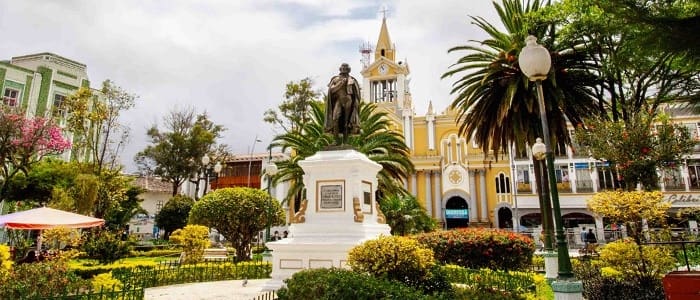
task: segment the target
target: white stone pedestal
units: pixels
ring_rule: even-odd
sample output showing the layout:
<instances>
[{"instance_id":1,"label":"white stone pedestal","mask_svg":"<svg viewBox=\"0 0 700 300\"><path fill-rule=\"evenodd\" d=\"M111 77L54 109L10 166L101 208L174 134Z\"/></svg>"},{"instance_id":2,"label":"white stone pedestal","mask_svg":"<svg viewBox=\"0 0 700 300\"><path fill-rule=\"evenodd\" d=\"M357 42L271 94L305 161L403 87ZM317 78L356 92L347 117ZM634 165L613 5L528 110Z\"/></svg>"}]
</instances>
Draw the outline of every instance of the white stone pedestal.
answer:
<instances>
[{"instance_id":1,"label":"white stone pedestal","mask_svg":"<svg viewBox=\"0 0 700 300\"><path fill-rule=\"evenodd\" d=\"M549 252L544 252L543 255L545 262L545 278L552 280L556 279L558 276L558 254L557 252L547 251Z\"/></svg>"},{"instance_id":2,"label":"white stone pedestal","mask_svg":"<svg viewBox=\"0 0 700 300\"><path fill-rule=\"evenodd\" d=\"M354 150L340 150L336 151L322 151L298 163L305 172L303 179L306 189L307 204L302 203L302 208L293 219L288 238L266 244L272 251L272 279L264 286L264 290L274 290L282 286L283 280L304 269L313 268L346 267L347 255L350 249L367 240L373 239L381 235L390 235L390 227L383 222L383 216L378 213L375 197L377 185L377 175L382 166L368 159L365 155Z\"/></svg>"}]
</instances>

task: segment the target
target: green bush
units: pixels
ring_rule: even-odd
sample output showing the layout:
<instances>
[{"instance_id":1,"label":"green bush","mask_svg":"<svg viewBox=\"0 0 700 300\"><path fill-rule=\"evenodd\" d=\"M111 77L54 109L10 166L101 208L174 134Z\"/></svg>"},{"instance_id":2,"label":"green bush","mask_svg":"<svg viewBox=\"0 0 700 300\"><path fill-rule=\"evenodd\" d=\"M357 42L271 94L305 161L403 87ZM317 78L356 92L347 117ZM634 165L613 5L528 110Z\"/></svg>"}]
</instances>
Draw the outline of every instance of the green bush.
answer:
<instances>
[{"instance_id":1,"label":"green bush","mask_svg":"<svg viewBox=\"0 0 700 300\"><path fill-rule=\"evenodd\" d=\"M108 264L127 256L131 250L132 241L122 241L114 234L106 230L103 230L98 232L94 232L91 236L87 238L82 250L86 253L89 258L97 259L102 264Z\"/></svg>"},{"instance_id":2,"label":"green bush","mask_svg":"<svg viewBox=\"0 0 700 300\"><path fill-rule=\"evenodd\" d=\"M583 286L583 298L591 300L622 299L648 300L665 299L663 285L661 279L652 279L642 283L625 280L619 277L622 273L612 274L603 270L609 267L603 267L604 263L598 260L592 260L588 259L580 263L572 264L575 277L581 279Z\"/></svg>"},{"instance_id":3,"label":"green bush","mask_svg":"<svg viewBox=\"0 0 700 300\"><path fill-rule=\"evenodd\" d=\"M422 244L433 250L435 259L442 264L453 264L473 269L479 269L486 268L500 270L526 270L530 265L535 248L534 242L530 238L509 231L477 228L468 228L456 230L438 231L412 236Z\"/></svg>"},{"instance_id":4,"label":"green bush","mask_svg":"<svg viewBox=\"0 0 700 300\"><path fill-rule=\"evenodd\" d=\"M16 266L5 281L0 281L0 299L32 299L52 296L58 292L78 290L90 286L90 282L76 276L68 270L67 263L62 259L56 259L47 261L21 264Z\"/></svg>"},{"instance_id":5,"label":"green bush","mask_svg":"<svg viewBox=\"0 0 700 300\"><path fill-rule=\"evenodd\" d=\"M290 278L285 280L286 286L281 288L277 293L278 299L282 300L293 299L307 299L328 300L399 299L409 300L414 299L427 299L422 293L406 286L398 282L376 277L366 274L362 274L347 270L334 268L328 269L321 268L305 270L296 273Z\"/></svg>"},{"instance_id":6,"label":"green bush","mask_svg":"<svg viewBox=\"0 0 700 300\"><path fill-rule=\"evenodd\" d=\"M164 257L166 256L171 257L175 257L179 256L182 252L182 249L155 249L157 250L143 251L131 251L129 256L132 257Z\"/></svg>"},{"instance_id":7,"label":"green bush","mask_svg":"<svg viewBox=\"0 0 700 300\"><path fill-rule=\"evenodd\" d=\"M355 272L365 272L378 277L386 277L390 279L401 280L404 278L419 278L427 276L434 263L433 254L431 250L421 246L418 242L409 238L398 236L380 236L379 238L367 241L351 249L348 255L348 264Z\"/></svg>"}]
</instances>

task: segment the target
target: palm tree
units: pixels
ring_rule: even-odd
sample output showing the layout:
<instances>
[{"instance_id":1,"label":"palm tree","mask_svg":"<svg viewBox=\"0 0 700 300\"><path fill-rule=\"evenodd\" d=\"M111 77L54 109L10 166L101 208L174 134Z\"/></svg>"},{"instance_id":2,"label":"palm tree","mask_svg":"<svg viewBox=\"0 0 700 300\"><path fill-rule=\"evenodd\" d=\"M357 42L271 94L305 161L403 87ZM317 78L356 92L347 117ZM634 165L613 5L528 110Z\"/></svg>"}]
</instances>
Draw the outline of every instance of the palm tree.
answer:
<instances>
[{"instance_id":1,"label":"palm tree","mask_svg":"<svg viewBox=\"0 0 700 300\"><path fill-rule=\"evenodd\" d=\"M355 149L383 167L378 176L378 191L383 194L392 193L408 194L401 183L400 179L405 178L413 171L414 167L409 157L409 148L405 145L403 137L398 133L390 130L390 125L386 113L376 111L376 106L372 104L360 103L360 120L361 134L350 138L347 142ZM273 182L291 182L290 187L284 201L292 200L303 196L304 185L302 180L303 170L299 167L298 162L322 150L327 146L335 144L335 137L324 132L325 117L324 110L324 102L312 102L311 107L311 117L308 123L298 124L300 131L292 131L276 136L270 147L281 147L282 151L292 149L292 154L289 159L277 162L279 171L273 178Z\"/></svg>"},{"instance_id":2,"label":"palm tree","mask_svg":"<svg viewBox=\"0 0 700 300\"><path fill-rule=\"evenodd\" d=\"M474 139L482 148L485 155L492 151L496 159L513 145L518 153L523 153L528 145L533 145L536 138L543 136L535 87L519 68L517 56L524 46L525 37L530 34L540 38L552 55L552 69L543 84L545 103L552 145L563 147L571 143L567 123L580 124L584 118L596 112L596 102L589 87L596 81L590 70L592 66L586 47L556 43L554 26L527 23L527 14L535 12L541 8L540 1L536 0L523 5L519 0L503 0L502 5L493 3L507 32L500 32L496 27L480 17L471 17L474 23L489 35L488 39L481 41L469 41L477 44L453 47L447 52L468 51L442 77L443 79L458 74L466 74L454 83L450 94L456 95L451 107L459 112L457 121L460 134ZM542 211L551 211L549 202L542 192L549 189L543 184L538 190ZM533 159L536 175L540 183L547 182L546 174L538 175L541 163ZM553 220L549 217L542 220L548 236L552 235Z\"/></svg>"},{"instance_id":3,"label":"palm tree","mask_svg":"<svg viewBox=\"0 0 700 300\"><path fill-rule=\"evenodd\" d=\"M501 32L481 17L471 17L475 24L489 35L488 39L481 41L469 41L478 44L453 47L448 52L465 51L469 53L461 58L441 77L444 78L459 74L466 74L454 83L450 94L456 95L451 106L459 111L458 122L460 134L473 138L482 146L482 150L487 154L491 149L495 154L505 152L512 145L522 151L528 144L532 145L537 137L542 137L537 99L533 86L519 68L517 56L524 45L524 40L528 33L542 38L544 44L552 54L552 69L548 78L543 83L547 113L553 145L565 146L571 143L566 121L572 124L582 123L583 118L592 115L596 110L595 100L589 88L595 81L595 77L589 71L593 66L588 58L589 54L585 48L578 45L556 44L554 28L546 25L534 25L525 23L525 16L540 9L540 1L534 1L524 6L517 0L503 0L503 6L493 3L507 32Z\"/></svg>"}]
</instances>

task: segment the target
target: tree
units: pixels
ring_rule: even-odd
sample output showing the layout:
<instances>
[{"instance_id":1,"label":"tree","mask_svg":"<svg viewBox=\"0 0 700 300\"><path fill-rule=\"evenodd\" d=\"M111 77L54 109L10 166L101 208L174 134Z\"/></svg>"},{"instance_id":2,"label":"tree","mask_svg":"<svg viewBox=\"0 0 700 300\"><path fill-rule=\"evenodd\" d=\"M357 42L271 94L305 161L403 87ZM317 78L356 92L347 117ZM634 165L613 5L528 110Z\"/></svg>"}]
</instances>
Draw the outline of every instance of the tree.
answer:
<instances>
[{"instance_id":1,"label":"tree","mask_svg":"<svg viewBox=\"0 0 700 300\"><path fill-rule=\"evenodd\" d=\"M576 139L583 149L596 159L610 161L612 169L619 174L619 178L624 180L627 190L632 190L636 188L638 183L646 190L658 188L658 181L657 169L663 172L677 167L691 152L696 142L686 127L671 123L668 117L664 116L655 117L647 114L638 114L634 119L626 122L601 121L600 119L587 120L588 127L578 126L575 132Z\"/></svg>"},{"instance_id":2,"label":"tree","mask_svg":"<svg viewBox=\"0 0 700 300\"><path fill-rule=\"evenodd\" d=\"M89 87L82 87L77 92L66 99L65 104L69 112L66 122L68 130L73 133L75 138L74 157L93 165L93 169L98 175L104 167L115 168L118 161L118 156L128 138L129 128L119 123L119 118L122 112L134 107L136 96L129 93L109 80L105 80L99 95L94 95Z\"/></svg>"},{"instance_id":3,"label":"tree","mask_svg":"<svg viewBox=\"0 0 700 300\"><path fill-rule=\"evenodd\" d=\"M414 196L408 195L390 195L380 200L380 208L386 218L387 223L391 228L391 234L404 236L414 234L433 231L436 226L435 220L428 216L424 208L422 208Z\"/></svg>"},{"instance_id":4,"label":"tree","mask_svg":"<svg viewBox=\"0 0 700 300\"><path fill-rule=\"evenodd\" d=\"M360 103L360 120L361 134L349 138L346 142L359 152L367 155L369 159L383 166L378 175L378 189L381 194L407 194L399 178L407 178L414 167L410 159L410 150L405 144L401 134L391 130L390 122L385 112L378 112L374 104ZM302 192L304 188L303 179L303 171L297 163L331 145L336 144L335 137L324 132L325 117L324 110L324 104L320 102L312 102L311 118L305 124L297 124L301 130L297 132L290 132L276 136L273 140L272 147L281 147L283 152L287 149L293 149L293 155L288 159L276 162L280 171L273 177L273 182L290 182L290 188L284 200L285 201L295 200Z\"/></svg>"},{"instance_id":5,"label":"tree","mask_svg":"<svg viewBox=\"0 0 700 300\"><path fill-rule=\"evenodd\" d=\"M237 260L250 260L250 246L254 237L269 224L274 226L284 224L285 220L285 215L279 203L263 190L244 187L218 189L207 194L194 204L190 213L189 224L199 224L214 228L233 244L236 251Z\"/></svg>"},{"instance_id":6,"label":"tree","mask_svg":"<svg viewBox=\"0 0 700 300\"><path fill-rule=\"evenodd\" d=\"M144 199L137 197L146 190L130 184L126 187L123 195L116 200L118 200L112 208L107 211L104 217L106 224L113 230L119 230L124 229L127 223L134 217L139 214L148 214L148 212L140 206Z\"/></svg>"},{"instance_id":7,"label":"tree","mask_svg":"<svg viewBox=\"0 0 700 300\"><path fill-rule=\"evenodd\" d=\"M643 225L643 220L649 223L664 223L667 212L671 205L671 203L663 199L663 194L658 191L628 191L608 191L595 194L587 203L588 209L593 212L609 219L613 222L626 224L628 234L638 242L641 240Z\"/></svg>"},{"instance_id":8,"label":"tree","mask_svg":"<svg viewBox=\"0 0 700 300\"><path fill-rule=\"evenodd\" d=\"M526 15L541 10L539 1L528 2L529 6L523 7L519 0L504 0L502 5L493 3L507 32L498 31L495 26L480 17L470 17L475 24L490 36L484 41L469 41L476 44L452 47L448 52L467 51L466 55L458 59L441 78L464 74L454 82L451 94L455 96L451 106L459 111L458 120L460 134L474 139L486 154L492 151L498 157L498 153L505 153L513 144L519 152L534 144L536 138L542 136L537 98L534 87L519 68L517 56L525 44L525 37L529 34L536 35L552 55L552 68L548 77L543 82L544 97L553 145L564 146L571 143L566 122L577 123L594 111L596 104L588 89L594 78L591 74L591 65L587 64L588 54L578 43L559 43L554 31L548 26L527 21Z\"/></svg>"},{"instance_id":9,"label":"tree","mask_svg":"<svg viewBox=\"0 0 700 300\"><path fill-rule=\"evenodd\" d=\"M557 2L544 11L543 17L535 20L558 28L560 38L565 41L582 41L587 49L593 52L592 61L596 66L599 85L594 86L594 93L600 102L599 113L603 118L611 117L613 121L632 121L637 113L655 112L659 105L672 101L682 100L697 95L700 88L700 70L689 56L674 49L670 50L666 47L658 47L659 43L649 41L660 36L657 26L642 22L629 22L630 5L644 8L648 4L675 3L669 5L672 9L649 8L648 13L671 13L679 17L694 17L698 10L698 4L684 4L688 1L633 1L641 5L634 4L630 1L621 1L602 0L598 1L578 0L567 0Z\"/></svg>"},{"instance_id":10,"label":"tree","mask_svg":"<svg viewBox=\"0 0 700 300\"><path fill-rule=\"evenodd\" d=\"M297 82L290 81L286 86L285 99L278 107L278 112L273 109L268 109L264 115L264 121L282 129L283 132L291 132L300 130L299 124L304 124L310 119L311 103L318 100L320 93L312 88L313 84L312 79L307 77Z\"/></svg>"},{"instance_id":11,"label":"tree","mask_svg":"<svg viewBox=\"0 0 700 300\"><path fill-rule=\"evenodd\" d=\"M201 158L206 154L211 154L215 147L216 141L220 136L221 132L225 130L221 125L217 125L210 121L206 113L196 115L193 108L178 111L174 110L163 120L168 131L160 131L155 124L147 133L152 143L136 155L135 160L142 172L154 174L172 183L172 195L175 196L181 184L198 172L203 169ZM199 180L196 184L198 189Z\"/></svg>"},{"instance_id":12,"label":"tree","mask_svg":"<svg viewBox=\"0 0 700 300\"><path fill-rule=\"evenodd\" d=\"M54 189L66 188L73 186L74 180L81 171L81 167L79 163L75 162L69 162L49 157L38 162L31 168L27 174L21 173L11 179L8 184L5 195L7 200L32 202L37 204L42 203L49 203L52 199L52 194Z\"/></svg>"},{"instance_id":13,"label":"tree","mask_svg":"<svg viewBox=\"0 0 700 300\"><path fill-rule=\"evenodd\" d=\"M174 230L185 227L187 224L187 219L194 203L192 198L182 195L176 195L168 200L155 217L155 222L159 229L163 231L162 237L166 240Z\"/></svg>"},{"instance_id":14,"label":"tree","mask_svg":"<svg viewBox=\"0 0 700 300\"><path fill-rule=\"evenodd\" d=\"M589 210L601 216L608 218L613 222L624 223L626 228L627 232L632 238L637 247L638 255L632 256L626 255L621 259L639 259L639 262L634 261L634 271L631 270L642 284L647 285L658 276L653 258L650 265L649 257L645 257L644 252L644 247L642 246L644 223L645 221L650 224L664 224L671 203L663 199L663 194L658 191L631 191L626 192L618 190L619 191L609 191L597 193L588 201L587 205ZM626 241L618 243L610 251L623 249ZM607 252L605 257L607 262L616 262L609 257L616 257ZM665 251L651 251L657 255ZM621 255L625 253L618 253Z\"/></svg>"},{"instance_id":15,"label":"tree","mask_svg":"<svg viewBox=\"0 0 700 300\"><path fill-rule=\"evenodd\" d=\"M60 128L55 125L50 119L39 117L30 118L18 113L4 109L0 109L0 200L4 201L7 187L12 178L21 173L27 175L33 165L40 161L43 157L60 154L71 148L71 143L63 136Z\"/></svg>"}]
</instances>

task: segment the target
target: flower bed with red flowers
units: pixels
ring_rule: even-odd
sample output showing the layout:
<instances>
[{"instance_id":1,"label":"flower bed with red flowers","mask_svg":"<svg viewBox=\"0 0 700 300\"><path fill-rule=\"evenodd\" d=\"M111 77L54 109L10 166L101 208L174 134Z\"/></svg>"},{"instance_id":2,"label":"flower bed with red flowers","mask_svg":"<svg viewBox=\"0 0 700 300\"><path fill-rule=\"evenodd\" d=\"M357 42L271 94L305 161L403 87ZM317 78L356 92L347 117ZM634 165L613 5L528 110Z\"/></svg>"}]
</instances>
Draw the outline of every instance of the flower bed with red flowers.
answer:
<instances>
[{"instance_id":1,"label":"flower bed with red flowers","mask_svg":"<svg viewBox=\"0 0 700 300\"><path fill-rule=\"evenodd\" d=\"M461 229L430 232L412 236L417 240L433 250L435 259L442 264L453 264L474 269L487 268L497 270L526 270L530 264L535 250L535 245L532 239L523 235L508 231L478 228L466 228Z\"/></svg>"}]
</instances>

